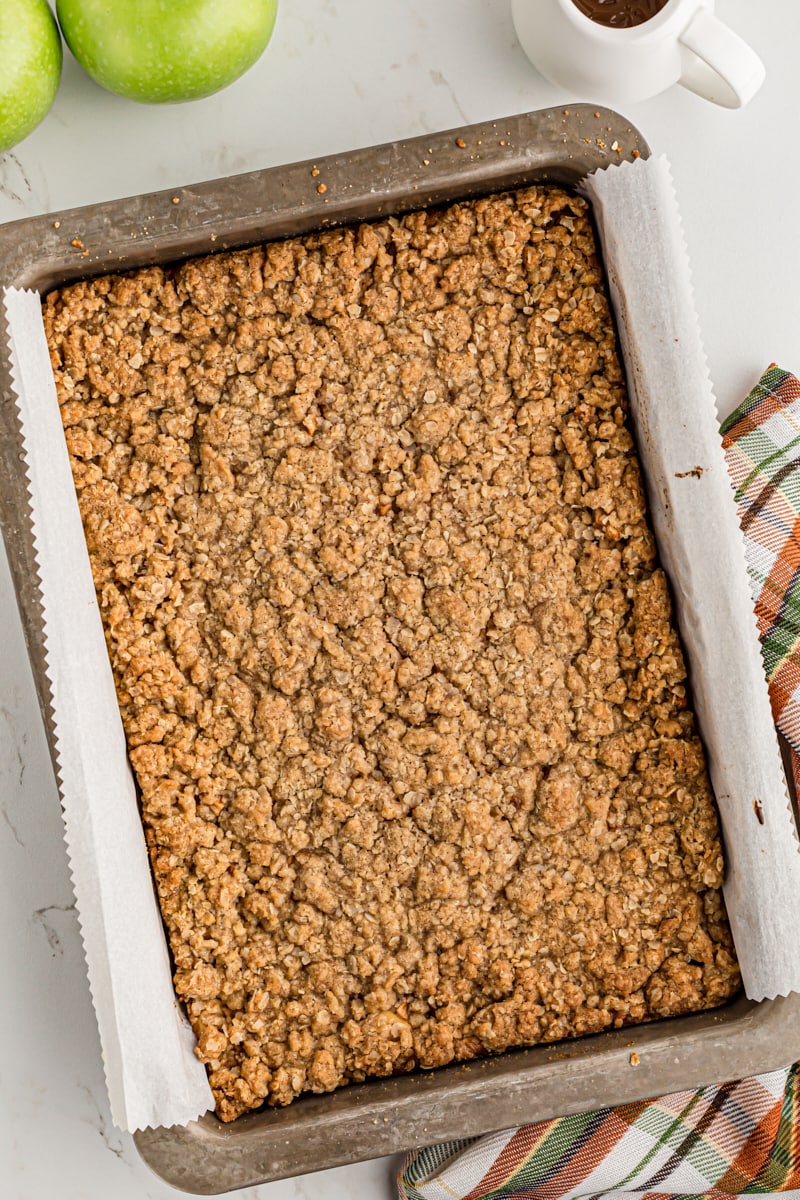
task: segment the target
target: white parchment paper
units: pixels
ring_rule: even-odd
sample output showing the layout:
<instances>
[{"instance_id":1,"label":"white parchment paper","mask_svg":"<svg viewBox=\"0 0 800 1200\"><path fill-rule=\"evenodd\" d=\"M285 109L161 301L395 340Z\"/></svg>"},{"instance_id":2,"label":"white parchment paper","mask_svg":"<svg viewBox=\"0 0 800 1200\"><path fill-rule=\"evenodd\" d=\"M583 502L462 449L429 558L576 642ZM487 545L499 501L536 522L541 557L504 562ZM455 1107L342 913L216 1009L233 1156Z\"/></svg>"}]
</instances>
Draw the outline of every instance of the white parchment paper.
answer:
<instances>
[{"instance_id":1,"label":"white parchment paper","mask_svg":"<svg viewBox=\"0 0 800 1200\"><path fill-rule=\"evenodd\" d=\"M695 703L723 820L729 868L725 894L747 994L756 1000L800 989L800 858L768 702L736 514L721 447L714 404L691 295L689 268L668 168L663 159L612 166L585 183L598 219L627 365L638 437L662 559L675 591L692 675ZM212 1106L205 1070L192 1054L193 1035L176 1005L164 935L154 895L132 778L57 403L37 293L6 291L5 302L37 550L66 837L114 1121L124 1129L187 1123ZM755 801L762 806L764 825L756 819Z\"/></svg>"},{"instance_id":2,"label":"white parchment paper","mask_svg":"<svg viewBox=\"0 0 800 1200\"><path fill-rule=\"evenodd\" d=\"M193 1055L194 1034L177 1006L163 929L154 893L133 781L59 412L37 293L8 290L5 294L13 375L18 396L36 546L57 743L58 771L68 851L92 995L99 1028L112 1117L117 1126L131 1131L151 1125L185 1124L214 1105L204 1068Z\"/></svg>"},{"instance_id":3,"label":"white parchment paper","mask_svg":"<svg viewBox=\"0 0 800 1200\"><path fill-rule=\"evenodd\" d=\"M722 820L727 858L725 897L747 996L759 1000L800 990L800 850L791 813L763 669L741 535L721 441L716 409L693 301L689 263L668 163L663 157L642 163L622 164L595 173L584 185L599 225L624 356L637 438L662 563L670 577L691 673L693 698Z\"/></svg>"}]
</instances>

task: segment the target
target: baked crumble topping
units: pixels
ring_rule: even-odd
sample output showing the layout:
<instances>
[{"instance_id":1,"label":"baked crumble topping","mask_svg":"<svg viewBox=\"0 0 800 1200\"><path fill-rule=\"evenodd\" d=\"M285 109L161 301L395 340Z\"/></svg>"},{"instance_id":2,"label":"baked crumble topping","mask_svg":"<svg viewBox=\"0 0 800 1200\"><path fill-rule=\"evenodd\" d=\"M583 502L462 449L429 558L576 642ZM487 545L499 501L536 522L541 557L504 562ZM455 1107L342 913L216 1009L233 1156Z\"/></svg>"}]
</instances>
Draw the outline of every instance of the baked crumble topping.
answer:
<instances>
[{"instance_id":1,"label":"baked crumble topping","mask_svg":"<svg viewBox=\"0 0 800 1200\"><path fill-rule=\"evenodd\" d=\"M608 305L585 202L549 186L72 286L48 295L43 309L63 419L179 995L184 1000L222 1119L345 1083L719 1005L739 988L739 978L720 891L723 864L716 813L687 697L685 667L647 517Z\"/></svg>"}]
</instances>

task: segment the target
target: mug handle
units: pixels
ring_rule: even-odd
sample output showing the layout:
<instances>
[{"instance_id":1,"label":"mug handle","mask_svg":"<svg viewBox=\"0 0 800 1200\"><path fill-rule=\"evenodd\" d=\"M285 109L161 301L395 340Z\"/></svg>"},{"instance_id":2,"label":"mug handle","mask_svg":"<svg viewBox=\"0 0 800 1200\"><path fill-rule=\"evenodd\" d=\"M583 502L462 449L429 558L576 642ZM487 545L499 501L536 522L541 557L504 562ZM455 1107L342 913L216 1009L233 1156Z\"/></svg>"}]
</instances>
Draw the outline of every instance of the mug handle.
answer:
<instances>
[{"instance_id":1,"label":"mug handle","mask_svg":"<svg viewBox=\"0 0 800 1200\"><path fill-rule=\"evenodd\" d=\"M738 108L748 103L763 83L765 76L764 65L752 48L731 29L705 8L700 8L680 37L682 65L681 84L689 90L723 107Z\"/></svg>"}]
</instances>

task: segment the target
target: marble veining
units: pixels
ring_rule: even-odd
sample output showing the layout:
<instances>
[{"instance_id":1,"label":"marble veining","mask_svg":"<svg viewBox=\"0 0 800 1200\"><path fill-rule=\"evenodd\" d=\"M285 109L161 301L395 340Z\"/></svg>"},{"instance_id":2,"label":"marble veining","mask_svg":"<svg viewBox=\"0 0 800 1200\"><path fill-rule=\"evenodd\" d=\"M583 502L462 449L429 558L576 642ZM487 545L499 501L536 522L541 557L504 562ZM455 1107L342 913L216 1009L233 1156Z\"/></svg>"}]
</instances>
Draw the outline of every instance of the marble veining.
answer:
<instances>
[{"instance_id":1,"label":"marble veining","mask_svg":"<svg viewBox=\"0 0 800 1200\"><path fill-rule=\"evenodd\" d=\"M451 99L453 107L461 119L461 123L466 124L470 124L470 119L464 110L454 90L452 85L440 70L436 69L430 69L430 80L434 87L443 87L448 93Z\"/></svg>"},{"instance_id":2,"label":"marble veining","mask_svg":"<svg viewBox=\"0 0 800 1200\"><path fill-rule=\"evenodd\" d=\"M275 40L260 63L229 90L193 105L139 106L102 92L66 54L62 87L53 114L27 141L0 158L0 222L30 215L401 138L574 100L538 78L515 41L507 0L399 0L379 6L372 0L282 0ZM0 919L3 985L0 991L0 1023L5 1035L0 1071L0 1198L11 1200L166 1200L179 1194L154 1177L139 1159L130 1136L112 1126L63 842L59 804L4 554L0 550ZM770 360L800 372L797 304L789 280L800 277L800 239L794 226L800 157L785 152L794 134L796 83L785 45L800 41L800 5L751 5L749 0L718 0L720 13L754 45L767 64L767 84L751 106L739 114L723 113L678 90L631 108L626 114L672 163L694 270L696 297L721 410L730 411ZM399 1157L263 1185L238 1194L248 1200L391 1200Z\"/></svg>"},{"instance_id":3,"label":"marble veining","mask_svg":"<svg viewBox=\"0 0 800 1200\"><path fill-rule=\"evenodd\" d=\"M75 914L76 908L74 902L67 905L57 905L51 904L35 910L32 915L32 920L34 924L39 926L44 934L48 945L53 955L61 955L65 952L59 927L65 921L64 914L71 914L73 919L69 921L70 928L76 919Z\"/></svg>"},{"instance_id":4,"label":"marble veining","mask_svg":"<svg viewBox=\"0 0 800 1200\"><path fill-rule=\"evenodd\" d=\"M0 161L0 194L12 203L18 204L22 210L27 202L33 194L33 188L18 157L12 150L6 153Z\"/></svg>"}]
</instances>

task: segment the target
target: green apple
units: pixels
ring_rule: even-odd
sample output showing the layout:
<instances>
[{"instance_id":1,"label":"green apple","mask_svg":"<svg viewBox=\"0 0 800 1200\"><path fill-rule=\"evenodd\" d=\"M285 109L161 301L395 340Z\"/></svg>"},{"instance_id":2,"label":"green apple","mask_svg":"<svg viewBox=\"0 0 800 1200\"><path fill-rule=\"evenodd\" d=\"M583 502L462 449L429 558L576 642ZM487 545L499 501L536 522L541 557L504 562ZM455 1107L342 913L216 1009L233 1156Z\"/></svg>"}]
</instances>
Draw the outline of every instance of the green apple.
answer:
<instances>
[{"instance_id":1,"label":"green apple","mask_svg":"<svg viewBox=\"0 0 800 1200\"><path fill-rule=\"evenodd\" d=\"M46 0L0 0L0 152L7 150L28 135L43 119L51 107L59 85L62 63L61 41L55 20Z\"/></svg>"},{"instance_id":2,"label":"green apple","mask_svg":"<svg viewBox=\"0 0 800 1200\"><path fill-rule=\"evenodd\" d=\"M75 58L94 80L112 92L146 103L180 102L208 96L230 84L256 62L269 42L275 21L278 0L57 0L57 14L64 37Z\"/></svg>"}]
</instances>

